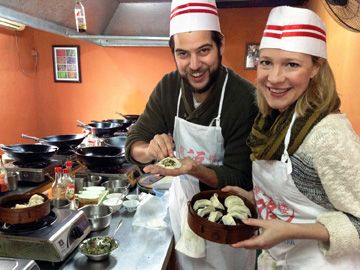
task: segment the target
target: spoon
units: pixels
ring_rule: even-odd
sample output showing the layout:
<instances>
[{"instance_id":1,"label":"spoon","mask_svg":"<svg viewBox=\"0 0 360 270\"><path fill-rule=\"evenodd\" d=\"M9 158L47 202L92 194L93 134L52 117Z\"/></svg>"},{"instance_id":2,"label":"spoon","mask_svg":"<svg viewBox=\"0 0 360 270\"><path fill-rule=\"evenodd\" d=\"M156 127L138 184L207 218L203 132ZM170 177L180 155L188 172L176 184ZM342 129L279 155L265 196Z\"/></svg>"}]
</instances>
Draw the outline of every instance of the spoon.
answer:
<instances>
[{"instance_id":1,"label":"spoon","mask_svg":"<svg viewBox=\"0 0 360 270\"><path fill-rule=\"evenodd\" d=\"M115 236L115 235L121 226L123 222L123 218L122 220L121 218L117 226L112 235L109 236L113 239Z\"/></svg>"}]
</instances>

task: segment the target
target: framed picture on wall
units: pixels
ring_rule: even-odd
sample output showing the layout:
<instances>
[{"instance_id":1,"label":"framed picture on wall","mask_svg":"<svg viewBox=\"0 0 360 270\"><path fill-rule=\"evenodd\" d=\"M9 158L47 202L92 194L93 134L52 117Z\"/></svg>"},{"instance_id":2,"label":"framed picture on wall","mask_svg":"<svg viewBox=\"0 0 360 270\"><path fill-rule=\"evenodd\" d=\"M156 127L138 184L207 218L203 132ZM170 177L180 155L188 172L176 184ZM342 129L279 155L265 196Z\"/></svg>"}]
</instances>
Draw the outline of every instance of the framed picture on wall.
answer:
<instances>
[{"instance_id":1,"label":"framed picture on wall","mask_svg":"<svg viewBox=\"0 0 360 270\"><path fill-rule=\"evenodd\" d=\"M80 63L79 50L79 45L53 45L53 53L54 75L54 82L70 82L81 83Z\"/></svg>"},{"instance_id":2,"label":"framed picture on wall","mask_svg":"<svg viewBox=\"0 0 360 270\"><path fill-rule=\"evenodd\" d=\"M248 43L246 44L245 53L245 69L256 69L257 64L259 59L259 44L257 43Z\"/></svg>"}]
</instances>

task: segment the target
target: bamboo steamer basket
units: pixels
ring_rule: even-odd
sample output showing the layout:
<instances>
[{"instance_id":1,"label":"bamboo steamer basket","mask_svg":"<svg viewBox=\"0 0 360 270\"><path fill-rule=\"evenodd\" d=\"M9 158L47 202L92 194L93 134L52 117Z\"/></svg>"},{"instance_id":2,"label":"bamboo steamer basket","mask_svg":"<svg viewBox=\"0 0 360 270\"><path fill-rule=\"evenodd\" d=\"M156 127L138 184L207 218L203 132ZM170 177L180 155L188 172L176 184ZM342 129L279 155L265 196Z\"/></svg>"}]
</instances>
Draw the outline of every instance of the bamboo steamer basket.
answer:
<instances>
[{"instance_id":1,"label":"bamboo steamer basket","mask_svg":"<svg viewBox=\"0 0 360 270\"><path fill-rule=\"evenodd\" d=\"M188 223L193 232L203 238L210 241L223 244L232 244L244 240L251 238L256 233L258 228L241 223L233 226L212 222L205 218L199 216L193 208L195 201L202 199L209 199L215 193L219 194L218 199L223 204L226 197L235 194L227 193L223 192L219 190L208 190L210 191L205 191L195 194L192 198L188 203ZM254 206L246 199L242 197L237 195L239 197L244 200L245 204L250 210L252 218L257 218L257 212Z\"/></svg>"}]
</instances>

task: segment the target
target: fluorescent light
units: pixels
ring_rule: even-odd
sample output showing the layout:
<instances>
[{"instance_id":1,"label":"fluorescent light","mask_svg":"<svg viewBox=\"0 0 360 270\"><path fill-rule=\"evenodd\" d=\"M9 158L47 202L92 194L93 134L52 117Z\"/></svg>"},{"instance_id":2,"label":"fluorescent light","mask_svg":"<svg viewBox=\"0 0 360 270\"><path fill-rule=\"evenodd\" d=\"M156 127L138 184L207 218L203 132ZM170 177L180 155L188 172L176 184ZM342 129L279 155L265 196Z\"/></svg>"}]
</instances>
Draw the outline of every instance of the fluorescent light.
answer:
<instances>
[{"instance_id":1,"label":"fluorescent light","mask_svg":"<svg viewBox=\"0 0 360 270\"><path fill-rule=\"evenodd\" d=\"M25 25L20 23L9 20L5 18L0 17L0 27L3 27L8 29L13 30L21 31L25 29Z\"/></svg>"}]
</instances>

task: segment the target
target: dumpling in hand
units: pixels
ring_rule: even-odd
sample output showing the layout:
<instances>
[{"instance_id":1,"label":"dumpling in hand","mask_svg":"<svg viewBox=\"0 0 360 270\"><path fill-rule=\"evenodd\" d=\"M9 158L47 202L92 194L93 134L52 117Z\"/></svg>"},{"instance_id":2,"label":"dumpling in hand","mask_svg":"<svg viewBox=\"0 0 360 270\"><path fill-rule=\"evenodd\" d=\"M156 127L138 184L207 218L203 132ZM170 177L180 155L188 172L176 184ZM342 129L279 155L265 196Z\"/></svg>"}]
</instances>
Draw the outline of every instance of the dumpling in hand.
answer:
<instances>
[{"instance_id":1,"label":"dumpling in hand","mask_svg":"<svg viewBox=\"0 0 360 270\"><path fill-rule=\"evenodd\" d=\"M216 193L214 193L212 197L211 196L210 200L213 206L217 209L225 210L225 208L222 204L218 199L218 194Z\"/></svg>"},{"instance_id":2,"label":"dumpling in hand","mask_svg":"<svg viewBox=\"0 0 360 270\"><path fill-rule=\"evenodd\" d=\"M215 211L211 212L208 218L209 221L213 222L217 222L223 215L220 211Z\"/></svg>"},{"instance_id":3,"label":"dumpling in hand","mask_svg":"<svg viewBox=\"0 0 360 270\"><path fill-rule=\"evenodd\" d=\"M180 168L182 165L180 161L176 158L172 157L167 157L155 164L158 166L168 169L173 169Z\"/></svg>"},{"instance_id":4,"label":"dumpling in hand","mask_svg":"<svg viewBox=\"0 0 360 270\"><path fill-rule=\"evenodd\" d=\"M245 205L244 201L239 197L234 195L231 195L226 198L224 203L227 208L228 208L232 207L230 206L235 204L240 205Z\"/></svg>"},{"instance_id":5,"label":"dumpling in hand","mask_svg":"<svg viewBox=\"0 0 360 270\"><path fill-rule=\"evenodd\" d=\"M210 200L206 199L200 199L196 201L195 202L193 208L195 211L199 209L200 208L206 207L207 206L211 206L212 204Z\"/></svg>"},{"instance_id":6,"label":"dumpling in hand","mask_svg":"<svg viewBox=\"0 0 360 270\"><path fill-rule=\"evenodd\" d=\"M215 211L215 208L214 207L210 205L211 206L208 206L204 208L199 209L197 212L198 215L202 217L203 217L211 212Z\"/></svg>"},{"instance_id":7,"label":"dumpling in hand","mask_svg":"<svg viewBox=\"0 0 360 270\"><path fill-rule=\"evenodd\" d=\"M230 212L234 212L243 213L250 217L251 217L251 213L248 207L244 205L242 205L234 204L230 206L227 210L228 214Z\"/></svg>"},{"instance_id":8,"label":"dumpling in hand","mask_svg":"<svg viewBox=\"0 0 360 270\"><path fill-rule=\"evenodd\" d=\"M228 215L224 215L222 218L222 221L224 225L236 225L236 223L234 219L231 215L227 214Z\"/></svg>"}]
</instances>

